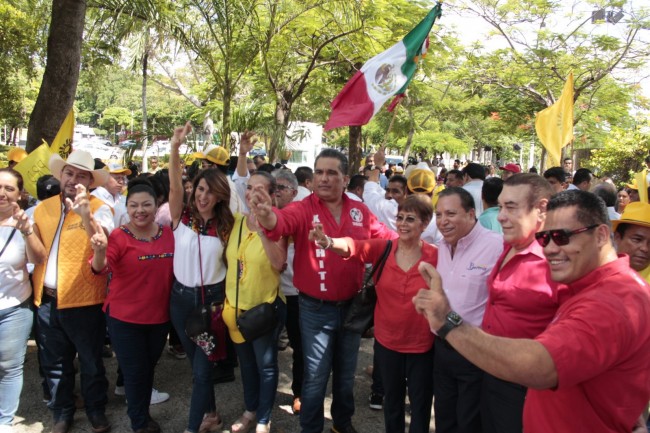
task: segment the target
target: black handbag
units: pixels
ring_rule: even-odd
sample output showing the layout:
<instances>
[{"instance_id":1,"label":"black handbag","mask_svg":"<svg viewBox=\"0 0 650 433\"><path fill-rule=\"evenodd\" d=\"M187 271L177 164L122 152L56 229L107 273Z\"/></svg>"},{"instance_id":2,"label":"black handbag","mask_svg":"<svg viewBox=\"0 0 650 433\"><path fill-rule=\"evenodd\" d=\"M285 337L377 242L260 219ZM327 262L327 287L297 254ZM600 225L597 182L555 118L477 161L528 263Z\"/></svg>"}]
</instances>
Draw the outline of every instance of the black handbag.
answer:
<instances>
[{"instance_id":1,"label":"black handbag","mask_svg":"<svg viewBox=\"0 0 650 433\"><path fill-rule=\"evenodd\" d=\"M238 259L237 264L236 295L236 303L235 307L236 315L236 324L240 332L246 341L251 342L256 339L269 333L275 329L278 323L278 316L275 305L271 303L265 302L245 311L239 313L238 305L239 289L239 282L241 274L241 263ZM238 249L241 242L241 236L244 217L241 221L239 233L238 245Z\"/></svg>"},{"instance_id":2,"label":"black handbag","mask_svg":"<svg viewBox=\"0 0 650 433\"><path fill-rule=\"evenodd\" d=\"M346 316L343 326L345 330L357 333L362 334L372 326L374 315L374 311L377 300L377 296L375 286L379 280L385 263L390 253L392 246L392 241L388 240L386 247L382 255L374 265L371 271L365 280L361 289L353 299ZM372 277L377 272L377 277L374 282Z\"/></svg>"}]
</instances>

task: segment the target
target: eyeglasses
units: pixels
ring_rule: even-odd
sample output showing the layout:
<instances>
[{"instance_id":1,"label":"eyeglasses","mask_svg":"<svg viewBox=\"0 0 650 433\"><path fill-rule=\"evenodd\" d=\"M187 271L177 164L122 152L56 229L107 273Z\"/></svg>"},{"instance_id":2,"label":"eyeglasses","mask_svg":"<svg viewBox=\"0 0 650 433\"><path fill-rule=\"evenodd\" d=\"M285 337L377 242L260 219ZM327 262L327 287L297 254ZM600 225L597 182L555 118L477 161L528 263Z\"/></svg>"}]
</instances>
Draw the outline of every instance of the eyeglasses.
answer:
<instances>
[{"instance_id":1,"label":"eyeglasses","mask_svg":"<svg viewBox=\"0 0 650 433\"><path fill-rule=\"evenodd\" d=\"M277 184L276 187L277 191L292 190L294 190L295 189L291 186L279 184Z\"/></svg>"},{"instance_id":2,"label":"eyeglasses","mask_svg":"<svg viewBox=\"0 0 650 433\"><path fill-rule=\"evenodd\" d=\"M546 247L552 238L554 243L558 246L563 246L569 244L571 236L585 232L597 227L601 224L596 224L589 226L580 228L572 231L565 229L560 229L544 231L539 232L534 235L537 241L542 247Z\"/></svg>"},{"instance_id":3,"label":"eyeglasses","mask_svg":"<svg viewBox=\"0 0 650 433\"><path fill-rule=\"evenodd\" d=\"M412 216L408 216L398 215L396 218L396 222L405 222L409 224L411 224L415 223L418 219L418 218Z\"/></svg>"}]
</instances>

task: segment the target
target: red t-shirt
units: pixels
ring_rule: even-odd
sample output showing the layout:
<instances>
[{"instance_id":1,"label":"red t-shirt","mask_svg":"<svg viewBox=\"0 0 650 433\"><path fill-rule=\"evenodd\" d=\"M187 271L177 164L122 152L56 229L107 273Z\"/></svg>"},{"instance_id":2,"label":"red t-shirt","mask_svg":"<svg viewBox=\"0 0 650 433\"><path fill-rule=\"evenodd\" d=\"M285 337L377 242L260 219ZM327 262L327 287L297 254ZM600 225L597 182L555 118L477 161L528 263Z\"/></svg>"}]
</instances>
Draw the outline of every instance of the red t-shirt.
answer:
<instances>
[{"instance_id":1,"label":"red t-shirt","mask_svg":"<svg viewBox=\"0 0 650 433\"><path fill-rule=\"evenodd\" d=\"M489 296L481 328L486 332L493 335L511 338L533 338L540 334L547 326L555 315L559 305L557 292L566 286L551 280L549 267L543 252L543 247L534 240L528 247L517 253L502 268L502 264L512 246L504 243L504 250L493 269L488 279Z\"/></svg>"},{"instance_id":2,"label":"red t-shirt","mask_svg":"<svg viewBox=\"0 0 650 433\"><path fill-rule=\"evenodd\" d=\"M549 352L555 364L558 376L558 387L553 390L528 390L524 411L524 432L529 433L566 432L605 433L614 432L629 433L650 399L650 285L630 269L628 257L624 257L600 267L569 285L570 297L563 299L555 317L546 330L536 338Z\"/></svg>"},{"instance_id":3,"label":"red t-shirt","mask_svg":"<svg viewBox=\"0 0 650 433\"><path fill-rule=\"evenodd\" d=\"M436 247L424 242L422 246L422 256L408 271L404 271L396 264L395 253L399 244L395 240L378 283L376 284L377 300L374 316L374 335L378 342L388 349L403 353L423 353L432 348L434 337L428 322L424 316L416 313L412 299L420 289L428 287L418 270L418 266L421 261L428 262L437 267L438 251ZM355 241L350 238L346 239L351 250L351 257L357 257L363 262L375 264L385 250L387 241L382 239L376 239L361 241Z\"/></svg>"},{"instance_id":4,"label":"red t-shirt","mask_svg":"<svg viewBox=\"0 0 650 433\"><path fill-rule=\"evenodd\" d=\"M160 230L156 238L151 242L142 241L135 238L124 225L111 232L108 241L107 253L108 271L112 273L108 289L108 294L104 304L104 312L110 306L109 316L125 322L140 324L160 324L169 321L169 307L171 287L173 282L173 264L174 238L171 228L160 226Z\"/></svg>"},{"instance_id":5,"label":"red t-shirt","mask_svg":"<svg viewBox=\"0 0 650 433\"><path fill-rule=\"evenodd\" d=\"M269 238L276 241L283 236L293 236L295 244L294 271L294 286L301 292L318 299L334 301L350 300L360 288L363 272L362 262L357 259L345 260L333 252L318 247L307 238L315 222L321 223L325 234L334 238L349 237L353 239L381 238L388 239L396 238L397 234L379 222L363 203L350 200L347 196L343 195L342 208L339 225L325 204L320 200L315 193L300 201L291 203L283 209L273 209L277 217L277 225L273 230L265 231Z\"/></svg>"}]
</instances>

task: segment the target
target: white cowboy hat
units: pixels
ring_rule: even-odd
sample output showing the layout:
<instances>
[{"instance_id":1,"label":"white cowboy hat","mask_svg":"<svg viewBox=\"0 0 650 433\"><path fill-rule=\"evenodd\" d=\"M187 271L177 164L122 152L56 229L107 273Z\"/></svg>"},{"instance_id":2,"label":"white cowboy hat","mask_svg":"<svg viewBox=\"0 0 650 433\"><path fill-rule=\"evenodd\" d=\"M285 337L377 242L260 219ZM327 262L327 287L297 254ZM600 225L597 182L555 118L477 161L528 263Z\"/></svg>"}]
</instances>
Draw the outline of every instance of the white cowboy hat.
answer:
<instances>
[{"instance_id":1,"label":"white cowboy hat","mask_svg":"<svg viewBox=\"0 0 650 433\"><path fill-rule=\"evenodd\" d=\"M61 172L66 165L70 165L78 169L91 172L94 180L88 188L96 188L105 185L110 175L108 171L101 169L94 170L95 161L90 153L80 150L75 150L68 156L67 160L64 160L56 153L51 156L49 162L49 168L52 174L57 180L61 181Z\"/></svg>"}]
</instances>

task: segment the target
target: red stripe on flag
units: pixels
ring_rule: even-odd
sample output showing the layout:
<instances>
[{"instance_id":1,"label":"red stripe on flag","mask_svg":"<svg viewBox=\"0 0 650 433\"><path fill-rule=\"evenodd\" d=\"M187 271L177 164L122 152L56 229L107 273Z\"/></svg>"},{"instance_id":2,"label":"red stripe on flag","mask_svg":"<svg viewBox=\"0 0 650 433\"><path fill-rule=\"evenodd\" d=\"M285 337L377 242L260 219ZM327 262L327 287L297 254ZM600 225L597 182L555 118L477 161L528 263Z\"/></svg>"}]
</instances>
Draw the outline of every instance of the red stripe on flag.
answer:
<instances>
[{"instance_id":1,"label":"red stripe on flag","mask_svg":"<svg viewBox=\"0 0 650 433\"><path fill-rule=\"evenodd\" d=\"M327 130L343 126L357 126L367 124L374 114L374 104L367 93L364 73L358 71L346 84L331 104L332 111L329 119L325 125L324 129Z\"/></svg>"}]
</instances>

